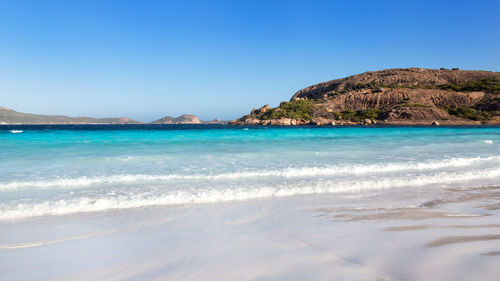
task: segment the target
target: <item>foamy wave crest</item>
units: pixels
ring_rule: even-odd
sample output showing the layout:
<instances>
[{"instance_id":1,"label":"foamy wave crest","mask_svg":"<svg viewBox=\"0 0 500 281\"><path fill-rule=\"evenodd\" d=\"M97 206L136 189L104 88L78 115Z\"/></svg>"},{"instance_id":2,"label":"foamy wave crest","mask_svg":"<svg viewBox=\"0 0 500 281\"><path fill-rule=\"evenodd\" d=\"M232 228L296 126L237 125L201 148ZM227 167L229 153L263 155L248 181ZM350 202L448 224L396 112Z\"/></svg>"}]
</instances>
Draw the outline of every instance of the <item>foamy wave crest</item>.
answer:
<instances>
[{"instance_id":1,"label":"foamy wave crest","mask_svg":"<svg viewBox=\"0 0 500 281\"><path fill-rule=\"evenodd\" d=\"M51 180L31 181L16 181L5 183L0 183L0 190L18 189L28 187L42 188L57 187L73 187L90 186L94 184L108 184L117 183L138 182L159 181L180 178L179 175L157 175L135 174L125 175L121 174L119 175L90 177L66 178L59 178Z\"/></svg>"},{"instance_id":2,"label":"foamy wave crest","mask_svg":"<svg viewBox=\"0 0 500 281\"><path fill-rule=\"evenodd\" d=\"M106 176L93 177L61 178L51 180L33 181L16 181L4 183L0 183L0 190L12 190L22 188L50 188L54 187L61 188L81 187L90 186L96 184L135 183L139 182L144 183L151 182L166 181L175 179L198 180L214 180L254 178L272 177L293 178L323 176L350 175L371 174L404 171L414 171L435 170L450 167L463 167L485 162L500 160L500 156L491 156L490 157L452 158L438 161L412 162L386 163L363 165L345 165L335 166L313 167L289 168L278 170L269 170L247 171L224 173L212 175L198 174L181 174L159 175L135 174L125 174Z\"/></svg>"},{"instance_id":3,"label":"foamy wave crest","mask_svg":"<svg viewBox=\"0 0 500 281\"><path fill-rule=\"evenodd\" d=\"M487 170L477 170L461 173L440 173L411 177L404 177L384 178L374 180L350 181L319 181L293 186L289 185L275 186L265 186L250 188L218 189L211 189L172 191L156 194L149 192L115 196L105 194L93 197L80 197L56 201L26 203L11 205L0 205L0 220L8 220L50 215L62 215L80 213L159 206L210 203L251 200L251 199L281 197L289 196L333 193L362 192L372 190L381 190L394 188L423 186L433 184L465 184L471 181L495 179L500 177L500 168Z\"/></svg>"}]
</instances>

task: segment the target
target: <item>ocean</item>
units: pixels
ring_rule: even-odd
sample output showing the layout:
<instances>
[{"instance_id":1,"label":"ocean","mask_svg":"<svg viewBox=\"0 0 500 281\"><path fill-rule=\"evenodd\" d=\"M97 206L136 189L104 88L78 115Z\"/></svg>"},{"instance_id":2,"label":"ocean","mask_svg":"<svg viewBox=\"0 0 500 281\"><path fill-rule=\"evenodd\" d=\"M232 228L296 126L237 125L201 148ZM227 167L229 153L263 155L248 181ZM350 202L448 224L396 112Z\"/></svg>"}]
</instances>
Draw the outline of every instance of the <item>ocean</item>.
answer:
<instances>
[{"instance_id":1,"label":"ocean","mask_svg":"<svg viewBox=\"0 0 500 281\"><path fill-rule=\"evenodd\" d=\"M19 219L31 217L143 207L158 205L179 205L274 197L327 193L358 192L396 188L416 188L427 185L446 186L488 185L500 183L500 127L375 127L274 128L266 127L232 127L207 125L127 126L102 125L72 126L63 125L7 128L0 130L0 220ZM22 133L12 132L21 129Z\"/></svg>"},{"instance_id":2,"label":"ocean","mask_svg":"<svg viewBox=\"0 0 500 281\"><path fill-rule=\"evenodd\" d=\"M278 257L279 250L270 253L258 251L250 258L235 250L244 246L261 244L231 240L252 228L256 236L288 232L299 236L305 224L309 230L301 239L321 244L322 239L310 236L328 232L326 228L343 225L364 210L369 210L359 221L373 221L369 218L381 210L416 212L447 200L457 200L483 189L490 191L500 184L500 127L491 126L443 127L363 126L309 127L264 127L209 125L21 125L15 126L0 126L0 230L3 234L0 240L0 268L16 279L58 279L72 274L63 270L64 262L54 268L40 260L34 261L35 267L30 273L6 269L22 265L28 254L25 248L52 249L37 257L45 257L61 252L54 247L84 241L98 252L103 243L90 243L88 237L122 234L132 229L150 234L133 235L135 243L156 244L143 238L158 232L144 230L140 223L145 221L165 227L162 235L168 232L169 250L176 249L175 256L195 257L194 243L180 234L193 229L197 231L221 231L229 220L253 226L237 233L215 236L229 238L220 244L231 245L224 254L241 258L241 268L251 260L256 264L261 254ZM226 280L213 270L217 260L212 256L174 267L181 271L160 271L169 276L172 272L188 274L178 280ZM491 197L484 196L483 201L468 205L458 205L448 210L458 217L471 217L469 211L477 205L491 203ZM87 264L85 278L99 278L103 272L92 267L93 258L87 257L76 264ZM389 261L382 271L359 271L368 276L407 276L393 271ZM483 209L478 213L485 219L498 218L496 209ZM190 276L186 267L205 265L199 275ZM328 233L329 241L342 237L337 229ZM354 233L370 224L357 222ZM121 261L113 263L114 269L124 267L128 264ZM356 241L345 240L351 250L355 251ZM164 226L166 220L178 221L179 225ZM323 279L316 275L297 275L315 280ZM336 272L352 277L356 270ZM195 238L203 240L213 236L201 234ZM136 250L130 256L148 256ZM392 221L387 227L402 227ZM173 266L174 260L165 259L166 263ZM289 268L280 278L294 271ZM115 245L112 252L124 246ZM498 242L492 248L500 250ZM143 268L142 273L152 271ZM187 227L186 220L193 223Z\"/></svg>"}]
</instances>

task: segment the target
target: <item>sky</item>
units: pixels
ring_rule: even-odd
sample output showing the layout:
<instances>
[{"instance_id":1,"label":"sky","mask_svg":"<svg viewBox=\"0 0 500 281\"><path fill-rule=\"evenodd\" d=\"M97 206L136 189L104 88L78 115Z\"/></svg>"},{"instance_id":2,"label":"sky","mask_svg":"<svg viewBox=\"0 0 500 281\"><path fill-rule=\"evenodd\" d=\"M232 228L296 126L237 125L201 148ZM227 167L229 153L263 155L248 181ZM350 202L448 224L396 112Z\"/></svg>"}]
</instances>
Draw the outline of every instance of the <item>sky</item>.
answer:
<instances>
[{"instance_id":1,"label":"sky","mask_svg":"<svg viewBox=\"0 0 500 281\"><path fill-rule=\"evenodd\" d=\"M111 117L129 117L142 121L152 121L167 115L195 114L203 120L224 119L236 119L265 104L276 106L306 86L367 71L401 67L448 68L500 71L500 1L271 1L194 1L60 0L0 0L0 105L22 112L76 116Z\"/></svg>"}]
</instances>

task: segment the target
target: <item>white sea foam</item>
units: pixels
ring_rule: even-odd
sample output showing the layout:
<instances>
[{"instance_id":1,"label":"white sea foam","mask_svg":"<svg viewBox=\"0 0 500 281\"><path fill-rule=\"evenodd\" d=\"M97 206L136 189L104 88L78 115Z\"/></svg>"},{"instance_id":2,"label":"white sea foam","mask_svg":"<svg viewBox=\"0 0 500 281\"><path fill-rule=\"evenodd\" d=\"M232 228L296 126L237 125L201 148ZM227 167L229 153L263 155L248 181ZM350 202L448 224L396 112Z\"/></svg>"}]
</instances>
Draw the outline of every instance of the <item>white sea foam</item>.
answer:
<instances>
[{"instance_id":1,"label":"white sea foam","mask_svg":"<svg viewBox=\"0 0 500 281\"><path fill-rule=\"evenodd\" d=\"M408 162L386 163L362 165L346 165L315 167L287 168L278 170L267 170L245 171L234 172L215 174L175 174L159 175L137 174L123 174L106 176L68 178L62 178L34 181L16 181L0 183L0 190L13 190L23 188L66 188L90 186L96 184L135 183L139 182L143 183L173 180L233 180L249 178L257 178L274 177L291 178L346 175L353 175L372 174L405 171L415 171L436 170L449 167L463 167L500 160L500 156L492 156L488 157L452 158L443 160L419 162Z\"/></svg>"},{"instance_id":2,"label":"white sea foam","mask_svg":"<svg viewBox=\"0 0 500 281\"><path fill-rule=\"evenodd\" d=\"M266 186L226 189L191 189L156 193L148 192L130 193L126 195L114 195L104 194L71 198L56 201L34 202L9 205L0 205L0 220L7 220L49 215L62 215L75 213L92 212L153 206L160 206L207 203L250 200L259 198L332 193L352 193L406 187L416 187L434 184L449 184L466 183L472 180L486 180L500 177L500 168L491 169L473 170L461 173L450 173L442 172L429 175L413 176L383 177L378 179L339 181L317 181L306 184L302 183L294 185Z\"/></svg>"},{"instance_id":3,"label":"white sea foam","mask_svg":"<svg viewBox=\"0 0 500 281\"><path fill-rule=\"evenodd\" d=\"M15 134L18 133L23 133L23 130L10 130L10 132Z\"/></svg>"}]
</instances>

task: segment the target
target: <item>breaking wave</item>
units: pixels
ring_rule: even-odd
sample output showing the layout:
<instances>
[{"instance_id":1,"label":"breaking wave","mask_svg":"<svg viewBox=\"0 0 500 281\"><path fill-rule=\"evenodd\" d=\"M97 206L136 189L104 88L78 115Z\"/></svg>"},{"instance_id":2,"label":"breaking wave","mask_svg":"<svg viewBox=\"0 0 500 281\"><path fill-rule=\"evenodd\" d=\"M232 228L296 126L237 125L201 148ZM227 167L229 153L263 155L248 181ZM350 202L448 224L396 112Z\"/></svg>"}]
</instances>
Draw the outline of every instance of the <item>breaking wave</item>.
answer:
<instances>
[{"instance_id":1,"label":"breaking wave","mask_svg":"<svg viewBox=\"0 0 500 281\"><path fill-rule=\"evenodd\" d=\"M125 174L91 177L63 178L35 181L16 181L0 183L0 190L13 190L23 188L65 188L90 186L96 184L135 183L139 182L144 183L158 182L172 180L233 180L249 178L260 178L271 177L292 178L324 176L374 174L403 171L419 171L434 170L451 167L463 167L500 160L500 156L491 156L489 157L455 158L434 161L386 163L362 165L347 165L316 167L286 168L279 170L268 170L246 171L233 172L216 174L175 174L159 175L137 174Z\"/></svg>"},{"instance_id":2,"label":"breaking wave","mask_svg":"<svg viewBox=\"0 0 500 281\"><path fill-rule=\"evenodd\" d=\"M0 205L0 220L7 220L49 215L61 215L90 212L136 208L152 206L160 206L240 201L262 198L268 198L298 195L309 195L314 194L358 192L406 187L416 187L434 184L465 184L469 181L495 179L500 177L500 168L473 170L467 172L455 173L440 172L429 175L411 176L383 177L378 179L338 181L330 180L322 180L293 185L288 184L268 186L262 186L228 189L196 189L156 192L141 192L124 195L110 195L104 194L92 196L84 196L54 201L32 202L9 205Z\"/></svg>"}]
</instances>

